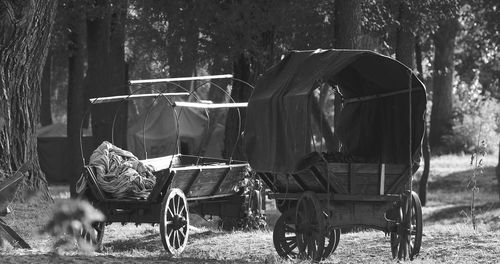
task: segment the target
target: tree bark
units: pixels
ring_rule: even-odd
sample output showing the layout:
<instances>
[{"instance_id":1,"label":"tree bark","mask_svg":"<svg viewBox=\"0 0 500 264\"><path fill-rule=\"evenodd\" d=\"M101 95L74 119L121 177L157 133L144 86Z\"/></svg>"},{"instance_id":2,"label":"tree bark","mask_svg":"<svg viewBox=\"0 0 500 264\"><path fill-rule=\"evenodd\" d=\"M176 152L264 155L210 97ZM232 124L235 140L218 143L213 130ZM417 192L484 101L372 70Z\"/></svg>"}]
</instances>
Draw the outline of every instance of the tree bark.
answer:
<instances>
[{"instance_id":1,"label":"tree bark","mask_svg":"<svg viewBox=\"0 0 500 264\"><path fill-rule=\"evenodd\" d=\"M217 125L221 120L224 116L224 109L209 109L209 122L206 134L203 135L203 139L200 144L199 151L198 155L204 156L209 143L215 129ZM230 81L222 80L216 83L218 84L211 83L208 94L208 99L214 102L219 103L230 101L227 95L227 87ZM210 66L209 71L210 75L214 75L223 74L227 72L226 68L223 62L223 55L216 53L218 54L214 54L213 62ZM221 151L220 155L222 158L223 154Z\"/></svg>"},{"instance_id":2,"label":"tree bark","mask_svg":"<svg viewBox=\"0 0 500 264\"><path fill-rule=\"evenodd\" d=\"M70 156L70 176L70 191L71 197L76 197L76 182L80 174L84 164L81 155L83 155L80 145L80 127L84 113L84 85L84 71L85 55L84 51L85 23L85 17L79 8L74 7L77 11L71 14L72 18L68 25L69 31L68 35L69 43L68 74L67 116L68 153Z\"/></svg>"},{"instance_id":3,"label":"tree bark","mask_svg":"<svg viewBox=\"0 0 500 264\"><path fill-rule=\"evenodd\" d=\"M452 125L452 112L453 108L452 99L452 92L454 65L454 58L455 40L458 29L458 22L455 18L439 23L439 28L433 37L435 46L434 68L433 77L433 101L431 113L429 140L431 151L439 153L444 151L442 141L443 136L451 133Z\"/></svg>"},{"instance_id":4,"label":"tree bark","mask_svg":"<svg viewBox=\"0 0 500 264\"><path fill-rule=\"evenodd\" d=\"M127 6L128 1L118 0L113 0L113 6L110 23L110 47L109 51L110 65L110 88L114 90L112 94L119 94L123 95L131 93L128 88L127 69L125 59L124 42L125 44L125 29ZM113 111L113 115L117 114L114 130L114 143L122 148L127 148L127 129L128 107L128 101L120 102L116 109Z\"/></svg>"},{"instance_id":5,"label":"tree bark","mask_svg":"<svg viewBox=\"0 0 500 264\"><path fill-rule=\"evenodd\" d=\"M363 0L353 0L349 1L335 1L335 48L340 49L354 49L358 47L359 43L358 37L361 36L361 28L362 14L361 5L363 2Z\"/></svg>"},{"instance_id":6,"label":"tree bark","mask_svg":"<svg viewBox=\"0 0 500 264\"><path fill-rule=\"evenodd\" d=\"M496 168L497 184L499 196L499 200L500 198L500 142L499 145L499 154L498 163Z\"/></svg>"},{"instance_id":7,"label":"tree bark","mask_svg":"<svg viewBox=\"0 0 500 264\"><path fill-rule=\"evenodd\" d=\"M5 124L0 130L0 169L4 171L15 171L24 163L31 163L30 171L24 186L31 190L38 190L42 192L45 198L50 198L45 177L41 171L38 160L36 145L36 129L39 119L41 91L40 85L43 69L48 51L50 36L57 6L57 1L38 0L18 1L3 0L0 4L0 58L0 67L2 71L0 78L0 113L2 113Z\"/></svg>"},{"instance_id":8,"label":"tree bark","mask_svg":"<svg viewBox=\"0 0 500 264\"><path fill-rule=\"evenodd\" d=\"M411 69L415 69L415 51L414 53L415 45L415 37L410 27L413 24L411 20L411 16L409 8L406 2L401 0L399 3L399 15L398 19L399 23L399 26L396 33L396 59L401 62L407 66Z\"/></svg>"},{"instance_id":9,"label":"tree bark","mask_svg":"<svg viewBox=\"0 0 500 264\"><path fill-rule=\"evenodd\" d=\"M325 139L325 143L327 151L329 152L333 152L338 151L338 146L336 142L337 142L332 131L331 126L328 121L323 112L320 101L319 103L315 98L313 98L312 107L312 113L314 120L316 123L318 128L322 134L323 138Z\"/></svg>"},{"instance_id":10,"label":"tree bark","mask_svg":"<svg viewBox=\"0 0 500 264\"><path fill-rule=\"evenodd\" d=\"M224 151L223 156L226 158L232 158L238 160L246 160L246 156L243 149L241 134L244 128L246 120L246 113L245 109L239 109L240 119L238 115L238 110L234 108L230 108L227 113L225 130ZM244 51L235 58L233 66L233 73L234 77L249 83L253 83L250 58ZM237 81L233 81L231 96L235 102L247 102L251 94L251 89L242 83Z\"/></svg>"},{"instance_id":11,"label":"tree bark","mask_svg":"<svg viewBox=\"0 0 500 264\"><path fill-rule=\"evenodd\" d=\"M49 55L47 57L43 71L43 75L41 85L41 97L40 122L42 126L52 125L53 121L52 122L51 104L51 83L52 59L49 51Z\"/></svg>"},{"instance_id":12,"label":"tree bark","mask_svg":"<svg viewBox=\"0 0 500 264\"><path fill-rule=\"evenodd\" d=\"M364 0L354 0L350 1L335 1L335 21L334 25L335 35L335 39L334 44L336 49L356 49L359 45L359 36L361 36L361 30L362 12L361 5ZM334 126L335 128L338 121L338 115L341 110L341 99L339 94L335 93L334 104ZM334 140L333 148L337 150L339 149L340 145L335 129L334 132Z\"/></svg>"},{"instance_id":13,"label":"tree bark","mask_svg":"<svg viewBox=\"0 0 500 264\"><path fill-rule=\"evenodd\" d=\"M88 59L87 82L90 98L109 96L114 95L110 87L109 47L110 37L109 39L110 29L110 4L108 0L100 0L95 2L92 13L87 13L87 41ZM107 103L103 104L91 105L91 120L92 132L95 148L104 141L112 142L112 126L114 113L117 103Z\"/></svg>"}]
</instances>

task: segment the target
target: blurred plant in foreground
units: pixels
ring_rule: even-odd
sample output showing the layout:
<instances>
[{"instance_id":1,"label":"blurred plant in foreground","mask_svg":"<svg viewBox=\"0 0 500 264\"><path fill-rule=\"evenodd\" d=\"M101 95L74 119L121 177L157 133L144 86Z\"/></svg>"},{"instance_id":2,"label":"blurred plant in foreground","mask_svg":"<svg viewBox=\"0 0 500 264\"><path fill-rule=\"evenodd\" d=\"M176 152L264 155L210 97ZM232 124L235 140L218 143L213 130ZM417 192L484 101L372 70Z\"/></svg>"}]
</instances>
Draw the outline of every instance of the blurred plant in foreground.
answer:
<instances>
[{"instance_id":1,"label":"blurred plant in foreground","mask_svg":"<svg viewBox=\"0 0 500 264\"><path fill-rule=\"evenodd\" d=\"M87 230L92 230L92 223L97 222L101 222L105 220L104 216L100 211L96 209L89 203L83 200L69 199L59 201L55 205L53 215L45 227L39 232L43 234L49 234L57 239L54 244L53 247L56 252L74 247L75 239L80 250L84 252L91 252L93 249L91 244L83 238L82 234ZM95 236L94 232L88 232L91 236ZM91 237L91 239L95 239L95 237Z\"/></svg>"}]
</instances>

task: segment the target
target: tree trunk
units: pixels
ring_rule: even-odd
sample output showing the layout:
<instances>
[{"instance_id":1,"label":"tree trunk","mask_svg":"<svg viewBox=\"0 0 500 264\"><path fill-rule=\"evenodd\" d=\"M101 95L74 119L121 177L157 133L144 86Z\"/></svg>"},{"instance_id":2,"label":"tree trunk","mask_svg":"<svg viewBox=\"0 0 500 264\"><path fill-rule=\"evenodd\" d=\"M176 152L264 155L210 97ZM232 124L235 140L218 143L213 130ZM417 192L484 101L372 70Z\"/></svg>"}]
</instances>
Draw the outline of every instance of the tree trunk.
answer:
<instances>
[{"instance_id":1,"label":"tree trunk","mask_svg":"<svg viewBox=\"0 0 500 264\"><path fill-rule=\"evenodd\" d=\"M95 11L93 17L88 12L87 23L87 40L88 58L87 83L90 97L101 97L114 95L110 89L110 78L109 56L110 6L109 1L105 0L96 1ZM95 148L103 141L112 141L112 126L114 114L116 107L116 103L107 103L103 104L96 104L91 106L91 124Z\"/></svg>"},{"instance_id":2,"label":"tree trunk","mask_svg":"<svg viewBox=\"0 0 500 264\"><path fill-rule=\"evenodd\" d=\"M313 97L312 108L312 114L315 122L325 141L326 148L328 152L333 152L338 151L338 147L337 142L332 131L331 126L328 121L328 120L324 114L320 102Z\"/></svg>"},{"instance_id":3,"label":"tree trunk","mask_svg":"<svg viewBox=\"0 0 500 264\"><path fill-rule=\"evenodd\" d=\"M354 49L358 47L359 43L359 36L361 36L361 28L362 14L361 5L364 0L352 0L350 1L335 1L335 48L340 49Z\"/></svg>"},{"instance_id":4,"label":"tree trunk","mask_svg":"<svg viewBox=\"0 0 500 264\"><path fill-rule=\"evenodd\" d=\"M43 71L43 75L41 85L41 97L40 122L42 126L52 125L53 121L52 122L51 104L51 84L52 58L49 51L49 55L47 57Z\"/></svg>"},{"instance_id":5,"label":"tree trunk","mask_svg":"<svg viewBox=\"0 0 500 264\"><path fill-rule=\"evenodd\" d=\"M428 123L426 119L425 124L424 135L422 145L422 150L424 162L424 167L422 175L419 184L419 197L423 206L427 205L426 204L427 191L428 181L430 169L430 149L428 139ZM415 52L416 64L419 78L423 79L422 54L420 41L420 37L417 35L415 39Z\"/></svg>"},{"instance_id":6,"label":"tree trunk","mask_svg":"<svg viewBox=\"0 0 500 264\"><path fill-rule=\"evenodd\" d=\"M16 170L24 163L32 163L25 185L28 189L41 191L45 198L50 198L45 177L41 171L38 160L36 145L36 129L39 119L41 91L40 85L43 69L48 51L50 36L57 6L57 1L17 1L3 0L0 10L0 65L2 72L0 76L0 112L6 124L0 129L0 169L8 172Z\"/></svg>"},{"instance_id":7,"label":"tree trunk","mask_svg":"<svg viewBox=\"0 0 500 264\"><path fill-rule=\"evenodd\" d=\"M499 144L499 154L498 163L496 168L497 184L499 196L500 199L500 142Z\"/></svg>"},{"instance_id":8,"label":"tree trunk","mask_svg":"<svg viewBox=\"0 0 500 264\"><path fill-rule=\"evenodd\" d=\"M407 66L411 69L415 69L415 51L414 53L415 45L415 37L410 27L413 23L409 20L411 19L410 11L407 4L401 0L399 4L399 15L398 19L399 23L396 34L396 59L401 62Z\"/></svg>"},{"instance_id":9,"label":"tree trunk","mask_svg":"<svg viewBox=\"0 0 500 264\"><path fill-rule=\"evenodd\" d=\"M84 65L85 61L84 52L85 18L83 12L75 12L71 14L72 20L68 26L70 30L68 34L69 43L68 74L67 116L68 153L70 156L70 176L70 191L71 197L76 197L76 182L81 172L83 165L83 161L81 157L83 154L80 146L80 127L84 113L84 88ZM74 9L81 10L79 8Z\"/></svg>"},{"instance_id":10,"label":"tree trunk","mask_svg":"<svg viewBox=\"0 0 500 264\"><path fill-rule=\"evenodd\" d=\"M127 75L128 77L125 61L124 45L125 41L125 26L128 1L118 0L113 0L113 6L111 18L109 59L111 67L110 68L110 89L112 89L114 94L124 95L129 93ZM115 145L125 148L127 147L127 128L128 106L128 101L117 103L117 107L112 113L114 118L117 113L113 136Z\"/></svg>"},{"instance_id":11,"label":"tree trunk","mask_svg":"<svg viewBox=\"0 0 500 264\"><path fill-rule=\"evenodd\" d=\"M199 151L198 155L204 156L209 143L215 129L217 125L221 120L224 116L224 109L209 109L209 122L206 134L203 135L203 139L200 144ZM224 80L220 80L217 84L211 83L208 94L208 99L214 101L212 102L221 103L229 101L229 97L227 95L227 88L229 81ZM210 75L214 75L223 74L227 72L226 68L223 62L223 55L216 53L214 56L213 62L210 66L209 71ZM222 151L219 156L223 156Z\"/></svg>"},{"instance_id":12,"label":"tree trunk","mask_svg":"<svg viewBox=\"0 0 500 264\"><path fill-rule=\"evenodd\" d=\"M226 158L232 158L238 160L246 160L246 156L243 149L241 134L244 128L246 119L246 113L245 109L239 109L240 119L238 115L238 110L234 108L230 108L227 113L225 130L224 151L223 156ZM251 63L248 54L242 52L235 60L233 66L233 73L234 77L249 83L253 83L251 69ZM250 97L252 91L244 84L237 81L233 81L231 96L235 102L247 102Z\"/></svg>"},{"instance_id":13,"label":"tree trunk","mask_svg":"<svg viewBox=\"0 0 500 264\"><path fill-rule=\"evenodd\" d=\"M335 40L334 44L336 49L354 49L358 48L359 42L359 36L361 36L361 30L362 12L361 5L364 0L354 0L350 1L335 1ZM334 100L334 128L338 121L338 117L337 117L341 110L341 97L336 92ZM334 149L338 150L340 146L340 142L338 140L338 136L336 136L336 132L334 129Z\"/></svg>"},{"instance_id":14,"label":"tree trunk","mask_svg":"<svg viewBox=\"0 0 500 264\"><path fill-rule=\"evenodd\" d=\"M452 92L454 65L454 58L455 40L458 29L458 21L455 19L450 19L439 24L439 29L433 37L435 46L434 68L433 77L433 93L429 139L431 150L438 153L443 152L442 137L451 133L452 125L452 112L453 108L452 101Z\"/></svg>"}]
</instances>

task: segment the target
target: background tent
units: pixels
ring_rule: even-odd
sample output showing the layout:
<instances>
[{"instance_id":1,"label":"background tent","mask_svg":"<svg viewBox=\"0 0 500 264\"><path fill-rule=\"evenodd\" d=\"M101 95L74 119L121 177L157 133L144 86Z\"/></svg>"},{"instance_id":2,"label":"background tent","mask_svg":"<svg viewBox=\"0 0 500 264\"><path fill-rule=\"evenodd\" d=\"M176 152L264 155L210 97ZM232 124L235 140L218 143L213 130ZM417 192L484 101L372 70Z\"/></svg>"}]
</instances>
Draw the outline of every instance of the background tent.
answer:
<instances>
[{"instance_id":1,"label":"background tent","mask_svg":"<svg viewBox=\"0 0 500 264\"><path fill-rule=\"evenodd\" d=\"M45 174L46 178L49 183L69 183L69 169L70 159L68 147L69 142L67 136L66 124L59 123L39 128L38 130L37 137L37 149L40 165L42 170ZM82 144L86 161L89 158L93 150L93 142L90 129L83 130Z\"/></svg>"},{"instance_id":2,"label":"background tent","mask_svg":"<svg viewBox=\"0 0 500 264\"><path fill-rule=\"evenodd\" d=\"M127 149L140 159L146 159L143 141L144 136L148 159L177 153L176 146L177 135L176 124L172 107L166 103L160 102L153 106L149 113L147 109L141 112L140 116L128 124L127 141ZM37 137L38 147L37 147L40 165L49 183L69 183L69 167L70 163L66 130L66 124L59 123L40 128ZM179 137L182 154L189 154L196 155L200 145L206 136L207 122L207 117L204 110L187 108L177 108L179 115ZM224 124L217 123L208 143L204 156L218 158L222 156L224 133ZM82 144L85 158L87 162L94 149L93 139L89 128L83 132Z\"/></svg>"},{"instance_id":3,"label":"background tent","mask_svg":"<svg viewBox=\"0 0 500 264\"><path fill-rule=\"evenodd\" d=\"M140 159L146 159L146 154L143 146L146 145L147 158L153 158L177 153L176 145L177 139L177 134L175 113L172 108L168 103L160 102L153 106L151 110L146 109L142 111L140 116L132 123L128 125L127 140L128 150L130 151ZM178 121L179 129L180 150L182 154L189 154L196 155L200 145L206 136L207 126L207 118L206 113L203 109L183 108L175 108L180 117ZM218 123L210 139L204 156L215 157L221 157L223 148L224 126Z\"/></svg>"}]
</instances>

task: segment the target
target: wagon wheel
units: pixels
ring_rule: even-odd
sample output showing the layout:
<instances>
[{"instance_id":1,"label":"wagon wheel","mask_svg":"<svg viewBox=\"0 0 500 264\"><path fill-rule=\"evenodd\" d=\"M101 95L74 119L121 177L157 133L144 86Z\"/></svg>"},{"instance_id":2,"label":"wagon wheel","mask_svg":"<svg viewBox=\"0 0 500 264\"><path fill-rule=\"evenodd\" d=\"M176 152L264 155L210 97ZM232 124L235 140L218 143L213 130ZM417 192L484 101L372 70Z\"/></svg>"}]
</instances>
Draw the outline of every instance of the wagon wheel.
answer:
<instances>
[{"instance_id":1,"label":"wagon wheel","mask_svg":"<svg viewBox=\"0 0 500 264\"><path fill-rule=\"evenodd\" d=\"M324 250L326 229L325 222L325 216L320 207L320 203L313 192L308 191L302 195L298 202L296 212L296 228L295 232L297 236L297 243L299 254L299 258L306 258L311 259L314 261L319 261L322 259Z\"/></svg>"},{"instance_id":2,"label":"wagon wheel","mask_svg":"<svg viewBox=\"0 0 500 264\"><path fill-rule=\"evenodd\" d=\"M339 229L332 229L331 231L330 229L328 236L324 236L326 237L324 238L328 240L328 242L325 242L325 246L322 258L323 260L329 257L336 249L339 243L340 239L341 230Z\"/></svg>"},{"instance_id":3,"label":"wagon wheel","mask_svg":"<svg viewBox=\"0 0 500 264\"><path fill-rule=\"evenodd\" d=\"M283 258L290 259L296 259L298 255L297 241L295 231L295 214L296 208L291 208L285 211L277 220L273 232L273 242L276 250L279 256ZM330 231L328 236L325 236L325 246L322 258L322 260L326 259L330 254L334 252L338 245L340 237L340 229Z\"/></svg>"},{"instance_id":4,"label":"wagon wheel","mask_svg":"<svg viewBox=\"0 0 500 264\"><path fill-rule=\"evenodd\" d=\"M167 192L163 200L161 208L162 208L160 219L160 233L163 245L166 251L171 254L178 255L183 251L187 243L188 237L189 216L188 211L188 206L186 198L181 189L173 188Z\"/></svg>"},{"instance_id":5,"label":"wagon wheel","mask_svg":"<svg viewBox=\"0 0 500 264\"><path fill-rule=\"evenodd\" d=\"M420 199L415 192L411 192L412 203L410 209L409 204L409 198L408 196L404 199L402 207L400 207L400 217L398 220L398 225L397 232L391 232L391 249L393 258L404 259L408 256L411 261L419 253L422 239L422 211Z\"/></svg>"}]
</instances>

